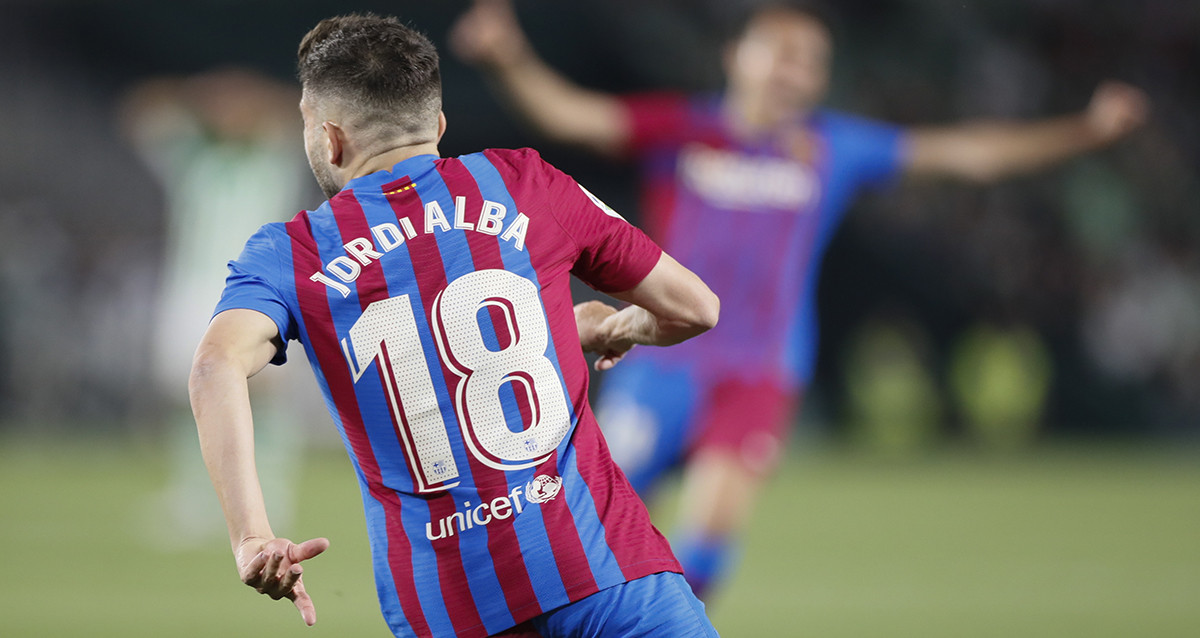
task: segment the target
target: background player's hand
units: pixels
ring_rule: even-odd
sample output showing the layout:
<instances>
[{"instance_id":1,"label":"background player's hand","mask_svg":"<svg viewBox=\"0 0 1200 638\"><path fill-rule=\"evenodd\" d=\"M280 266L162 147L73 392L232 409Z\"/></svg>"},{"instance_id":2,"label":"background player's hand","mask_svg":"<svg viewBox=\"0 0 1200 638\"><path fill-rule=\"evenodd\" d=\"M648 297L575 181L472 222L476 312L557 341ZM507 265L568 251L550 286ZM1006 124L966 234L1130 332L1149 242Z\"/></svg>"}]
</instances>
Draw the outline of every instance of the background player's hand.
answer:
<instances>
[{"instance_id":1,"label":"background player's hand","mask_svg":"<svg viewBox=\"0 0 1200 638\"><path fill-rule=\"evenodd\" d=\"M517 64L529 50L529 45L520 27L510 0L476 0L471 8L456 21L449 34L449 43L452 50L459 58L469 63L490 68L502 68Z\"/></svg>"},{"instance_id":2,"label":"background player's hand","mask_svg":"<svg viewBox=\"0 0 1200 638\"><path fill-rule=\"evenodd\" d=\"M574 305L574 311L582 349L586 352L593 352L601 355L595 363L595 369L601 371L611 369L634 346L633 342L626 339L618 340L614 339L609 318L617 314L617 309L600 301L593 300Z\"/></svg>"},{"instance_id":3,"label":"background player's hand","mask_svg":"<svg viewBox=\"0 0 1200 638\"><path fill-rule=\"evenodd\" d=\"M1093 95L1086 112L1088 125L1094 135L1101 141L1105 143L1114 141L1126 135L1145 123L1149 112L1149 99L1141 89L1122 82L1108 81L1099 85Z\"/></svg>"},{"instance_id":4,"label":"background player's hand","mask_svg":"<svg viewBox=\"0 0 1200 638\"><path fill-rule=\"evenodd\" d=\"M249 538L242 541L235 552L235 559L242 582L273 599L287 598L293 601L306 625L313 626L316 621L315 607L304 587L301 576L303 569L299 563L319 555L329 547L329 541L324 538L317 538L298 544L283 538Z\"/></svg>"}]
</instances>

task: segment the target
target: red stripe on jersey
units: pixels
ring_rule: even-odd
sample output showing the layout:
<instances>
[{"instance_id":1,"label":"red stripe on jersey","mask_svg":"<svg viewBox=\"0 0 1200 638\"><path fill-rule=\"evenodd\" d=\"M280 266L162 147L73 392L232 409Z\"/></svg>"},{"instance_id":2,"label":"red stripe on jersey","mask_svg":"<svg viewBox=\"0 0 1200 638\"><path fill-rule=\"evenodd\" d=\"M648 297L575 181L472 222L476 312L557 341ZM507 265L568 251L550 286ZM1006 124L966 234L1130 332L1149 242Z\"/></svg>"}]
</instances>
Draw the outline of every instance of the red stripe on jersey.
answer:
<instances>
[{"instance_id":1,"label":"red stripe on jersey","mask_svg":"<svg viewBox=\"0 0 1200 638\"><path fill-rule=\"evenodd\" d=\"M579 415L585 409L587 398L588 368L580 347L571 298L569 279L563 271L575 260L564 258L562 251L575 244L570 238L562 236L561 227L556 223L531 224L525 244L531 265L537 276L558 365L574 411ZM598 589L573 516L564 499L555 499L541 505L545 528L562 581L571 599L576 600ZM505 184L525 184L533 181L511 174L509 162L497 161L485 150ZM523 193L510 188L510 193L519 208L544 209L540 202L527 202ZM556 451L540 468L552 475L558 475ZM546 252L539 252L539 247L548 247ZM546 196L545 192L537 192L536 196Z\"/></svg>"},{"instance_id":2,"label":"red stripe on jersey","mask_svg":"<svg viewBox=\"0 0 1200 638\"><path fill-rule=\"evenodd\" d=\"M456 633L462 635L483 631L483 623L471 593L464 567L459 544L460 535L450 535L433 542L438 567L439 581L445 606ZM433 305L438 295L448 284L441 254L436 241L436 235L420 233L406 242L426 318L431 322L436 321ZM424 225L424 211L421 200L414 189L401 189L386 196L398 218L409 217L418 229ZM459 506L448 492L427 499L430 512L430 521L440 521L453 515ZM448 387L453 388L458 378L439 357L444 378Z\"/></svg>"},{"instance_id":3,"label":"red stripe on jersey","mask_svg":"<svg viewBox=\"0 0 1200 638\"><path fill-rule=\"evenodd\" d=\"M387 559L395 581L401 609L407 621L418 635L426 635L431 631L416 596L415 580L411 569L397 570L398 566L411 566L412 548L400 522L401 506L397 494L383 485L380 469L366 432L357 403L353 380L337 341L337 333L328 303L326 285L309 279L312 274L321 271L322 264L306 212L287 224L287 231L292 240L294 275L300 312L304 318L309 344L335 400L343 430L367 482L369 494L388 511L386 529L388 553Z\"/></svg>"},{"instance_id":4,"label":"red stripe on jersey","mask_svg":"<svg viewBox=\"0 0 1200 638\"><path fill-rule=\"evenodd\" d=\"M541 611L524 562L514 524L515 516L502 520L495 520L487 527L488 545L498 580L511 613L533 616ZM483 198L473 177L465 165L458 159L447 159L437 163L438 171L452 196L465 196L470 205L467 222L478 224ZM475 270L504 268L497 238L478 232L465 232ZM508 494L506 472L484 466L472 455L468 455L471 461L471 469L480 496L488 502ZM520 401L523 422L529 423L532 417L526 404ZM536 613L529 613L530 606L538 608ZM503 346L504 335L498 335Z\"/></svg>"}]
</instances>

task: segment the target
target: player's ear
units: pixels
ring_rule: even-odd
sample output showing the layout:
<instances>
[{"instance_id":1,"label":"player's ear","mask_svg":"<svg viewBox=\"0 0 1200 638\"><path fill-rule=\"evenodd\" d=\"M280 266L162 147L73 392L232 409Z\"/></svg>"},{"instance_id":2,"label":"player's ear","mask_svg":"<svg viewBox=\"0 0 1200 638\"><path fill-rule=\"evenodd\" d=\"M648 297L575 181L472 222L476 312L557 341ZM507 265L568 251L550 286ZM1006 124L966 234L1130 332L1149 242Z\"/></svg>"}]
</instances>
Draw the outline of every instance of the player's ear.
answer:
<instances>
[{"instance_id":1,"label":"player's ear","mask_svg":"<svg viewBox=\"0 0 1200 638\"><path fill-rule=\"evenodd\" d=\"M331 121L326 121L322 123L322 127L328 142L328 160L330 164L340 167L343 165L345 158L346 139L344 130L337 124Z\"/></svg>"},{"instance_id":2,"label":"player's ear","mask_svg":"<svg viewBox=\"0 0 1200 638\"><path fill-rule=\"evenodd\" d=\"M721 49L721 58L722 68L726 78L731 77L737 60L738 50L741 38L737 38L726 42Z\"/></svg>"},{"instance_id":3,"label":"player's ear","mask_svg":"<svg viewBox=\"0 0 1200 638\"><path fill-rule=\"evenodd\" d=\"M445 116L443 111L439 111L438 121L437 142L438 144L445 133L447 126L447 120Z\"/></svg>"}]
</instances>

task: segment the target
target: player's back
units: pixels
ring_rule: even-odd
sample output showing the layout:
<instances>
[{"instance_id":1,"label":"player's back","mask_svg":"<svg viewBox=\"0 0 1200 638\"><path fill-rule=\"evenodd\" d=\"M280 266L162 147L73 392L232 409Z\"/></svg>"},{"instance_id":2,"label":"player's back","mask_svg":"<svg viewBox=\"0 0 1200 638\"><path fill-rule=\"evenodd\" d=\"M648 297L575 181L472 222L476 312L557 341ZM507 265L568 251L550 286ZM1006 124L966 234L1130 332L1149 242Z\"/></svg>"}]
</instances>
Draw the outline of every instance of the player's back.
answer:
<instances>
[{"instance_id":1,"label":"player's back","mask_svg":"<svg viewBox=\"0 0 1200 638\"><path fill-rule=\"evenodd\" d=\"M662 538L650 525L643 507L612 464L587 404L588 371L578 342L568 278L571 271L600 290L631 289L650 271L661 252L647 238L529 150L484 152L458 158L414 157L384 171L356 179L317 211L302 213L288 224L264 229L281 252L278 280L293 323L280 329L303 343L360 477L381 598L390 625L439 634L485 635L608 586L657 571L679 569Z\"/></svg>"},{"instance_id":2,"label":"player's back","mask_svg":"<svg viewBox=\"0 0 1200 638\"><path fill-rule=\"evenodd\" d=\"M468 449L485 468L502 470L535 465L553 451L569 429L567 403L577 397L564 382L552 334L566 332L567 325L551 325L572 302L552 285L569 269L569 255L541 254L537 271L528 250L531 219L517 207L486 155L453 159L415 158L399 165L415 170L376 173L353 181L322 208L288 224L291 237L309 241L315 250L306 288L324 293L332 323L323 330L337 336L336 363L349 368L357 399L387 399L364 414L367 427L393 427L382 417L390 415L399 431L412 431L398 442L410 463L411 476L387 472L380 480L388 489L430 495L460 484L470 468L447 441L445 423L464 425ZM480 179L471 172L471 163L477 171L495 173ZM350 399L331 389L335 403Z\"/></svg>"}]
</instances>

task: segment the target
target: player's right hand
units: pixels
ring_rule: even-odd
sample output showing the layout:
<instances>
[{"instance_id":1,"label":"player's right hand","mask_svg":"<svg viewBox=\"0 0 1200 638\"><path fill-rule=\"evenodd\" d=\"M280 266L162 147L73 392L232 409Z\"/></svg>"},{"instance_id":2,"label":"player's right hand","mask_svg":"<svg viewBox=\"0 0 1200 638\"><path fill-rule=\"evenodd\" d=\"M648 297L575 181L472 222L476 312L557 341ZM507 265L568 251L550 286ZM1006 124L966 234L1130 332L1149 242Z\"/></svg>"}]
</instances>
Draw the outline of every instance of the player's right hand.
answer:
<instances>
[{"instance_id":1,"label":"player's right hand","mask_svg":"<svg viewBox=\"0 0 1200 638\"><path fill-rule=\"evenodd\" d=\"M326 538L317 538L298 544L284 538L267 539L254 537L242 540L235 552L235 558L240 577L243 583L276 600L286 598L293 601L307 626L313 626L316 621L315 605L305 589L301 577L303 570L300 563L324 552L330 544Z\"/></svg>"},{"instance_id":2,"label":"player's right hand","mask_svg":"<svg viewBox=\"0 0 1200 638\"><path fill-rule=\"evenodd\" d=\"M476 0L471 8L458 19L451 29L449 36L450 48L459 58L469 63L489 68L505 68L518 64L529 51L529 45L521 29L510 0Z\"/></svg>"},{"instance_id":3,"label":"player's right hand","mask_svg":"<svg viewBox=\"0 0 1200 638\"><path fill-rule=\"evenodd\" d=\"M1115 81L1106 81L1098 86L1086 111L1087 122L1094 135L1105 144L1123 137L1144 124L1148 118L1150 109L1149 100L1144 91L1132 85Z\"/></svg>"},{"instance_id":4,"label":"player's right hand","mask_svg":"<svg viewBox=\"0 0 1200 638\"><path fill-rule=\"evenodd\" d=\"M625 339L619 340L614 339L608 320L619 312L616 308L600 301L593 300L574 305L574 312L581 345L584 352L592 352L601 355L594 364L595 370L602 371L610 369L618 363L633 346L633 342Z\"/></svg>"}]
</instances>

